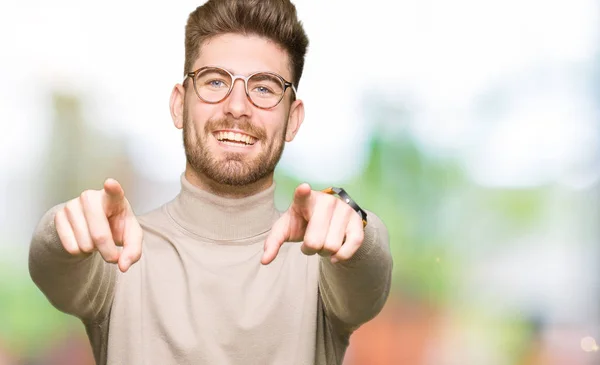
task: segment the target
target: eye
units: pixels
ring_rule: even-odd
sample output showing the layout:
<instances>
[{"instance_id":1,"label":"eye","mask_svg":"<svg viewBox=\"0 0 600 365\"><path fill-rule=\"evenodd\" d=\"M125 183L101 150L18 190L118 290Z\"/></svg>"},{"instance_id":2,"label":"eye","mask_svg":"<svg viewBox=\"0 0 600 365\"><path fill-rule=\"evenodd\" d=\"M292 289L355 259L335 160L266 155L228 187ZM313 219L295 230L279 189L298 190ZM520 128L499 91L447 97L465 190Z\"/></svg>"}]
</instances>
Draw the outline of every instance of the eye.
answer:
<instances>
[{"instance_id":1,"label":"eye","mask_svg":"<svg viewBox=\"0 0 600 365\"><path fill-rule=\"evenodd\" d=\"M226 83L222 80L216 79L212 80L210 80L207 82L207 86L208 85L215 88L219 88L226 87Z\"/></svg>"},{"instance_id":2,"label":"eye","mask_svg":"<svg viewBox=\"0 0 600 365\"><path fill-rule=\"evenodd\" d=\"M258 86L253 89L256 91L260 94L266 95L271 94L274 92L266 86Z\"/></svg>"},{"instance_id":3,"label":"eye","mask_svg":"<svg viewBox=\"0 0 600 365\"><path fill-rule=\"evenodd\" d=\"M254 74L249 80L248 83L248 87L252 94L258 97L265 98L271 98L276 97L282 94L283 90L283 86L280 80L276 77L270 74L264 73Z\"/></svg>"}]
</instances>

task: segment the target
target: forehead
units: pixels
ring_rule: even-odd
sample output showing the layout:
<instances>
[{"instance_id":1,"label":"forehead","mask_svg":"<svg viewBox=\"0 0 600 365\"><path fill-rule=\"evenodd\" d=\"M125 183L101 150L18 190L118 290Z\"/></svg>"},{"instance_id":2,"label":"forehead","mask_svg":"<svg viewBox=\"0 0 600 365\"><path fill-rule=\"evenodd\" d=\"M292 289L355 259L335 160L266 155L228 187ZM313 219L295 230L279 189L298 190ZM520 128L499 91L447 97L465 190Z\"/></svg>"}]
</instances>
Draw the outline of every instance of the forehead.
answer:
<instances>
[{"instance_id":1,"label":"forehead","mask_svg":"<svg viewBox=\"0 0 600 365\"><path fill-rule=\"evenodd\" d=\"M194 62L194 70L204 66L218 66L226 69L234 73L245 75L255 72L264 71L274 72L289 80L291 79L291 73L289 67L289 58L287 52L277 44L266 38L253 35L227 34L223 34L211 38L204 42L201 46L198 59Z\"/></svg>"}]
</instances>

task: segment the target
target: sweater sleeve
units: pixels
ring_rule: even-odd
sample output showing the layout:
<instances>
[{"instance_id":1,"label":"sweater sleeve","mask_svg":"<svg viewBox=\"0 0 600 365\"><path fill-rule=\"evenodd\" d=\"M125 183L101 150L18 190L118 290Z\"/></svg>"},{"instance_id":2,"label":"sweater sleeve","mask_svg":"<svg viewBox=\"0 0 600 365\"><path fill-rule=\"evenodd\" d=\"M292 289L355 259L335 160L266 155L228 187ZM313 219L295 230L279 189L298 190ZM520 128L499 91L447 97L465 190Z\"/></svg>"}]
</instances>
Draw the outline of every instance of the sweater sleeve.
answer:
<instances>
[{"instance_id":1,"label":"sweater sleeve","mask_svg":"<svg viewBox=\"0 0 600 365\"><path fill-rule=\"evenodd\" d=\"M92 322L102 320L109 312L113 297L118 271L117 266L105 262L97 252L83 256L72 256L62 246L54 224L54 218L57 211L65 205L61 204L54 207L45 213L35 230L32 238L29 253L29 270L32 280L47 298L52 305L62 312L73 315L85 321Z\"/></svg>"},{"instance_id":2,"label":"sweater sleeve","mask_svg":"<svg viewBox=\"0 0 600 365\"><path fill-rule=\"evenodd\" d=\"M381 219L371 212L367 211L368 221L365 231L363 243L351 259L346 261L333 264L326 258L320 258L320 276L319 287L326 315L338 330L345 332L353 332L361 325L374 318L382 309L390 293L393 262L389 245L389 238L388 231Z\"/></svg>"}]
</instances>

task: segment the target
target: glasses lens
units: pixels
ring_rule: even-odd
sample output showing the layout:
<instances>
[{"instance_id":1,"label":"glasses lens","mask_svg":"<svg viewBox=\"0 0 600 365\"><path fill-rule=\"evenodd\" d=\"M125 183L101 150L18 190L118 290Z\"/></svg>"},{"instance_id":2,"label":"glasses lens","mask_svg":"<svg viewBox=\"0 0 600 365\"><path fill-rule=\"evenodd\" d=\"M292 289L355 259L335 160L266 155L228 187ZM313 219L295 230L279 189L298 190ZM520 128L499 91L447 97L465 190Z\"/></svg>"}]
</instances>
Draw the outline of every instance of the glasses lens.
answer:
<instances>
[{"instance_id":1,"label":"glasses lens","mask_svg":"<svg viewBox=\"0 0 600 365\"><path fill-rule=\"evenodd\" d=\"M220 101L227 95L232 81L230 75L225 71L220 69L212 68L201 71L196 77L196 89L199 97L207 102L215 103Z\"/></svg>"},{"instance_id":2,"label":"glasses lens","mask_svg":"<svg viewBox=\"0 0 600 365\"><path fill-rule=\"evenodd\" d=\"M248 93L252 101L258 106L264 108L269 108L275 106L281 99L284 92L284 84L282 80L276 76L266 73L260 73L252 76L248 81Z\"/></svg>"}]
</instances>

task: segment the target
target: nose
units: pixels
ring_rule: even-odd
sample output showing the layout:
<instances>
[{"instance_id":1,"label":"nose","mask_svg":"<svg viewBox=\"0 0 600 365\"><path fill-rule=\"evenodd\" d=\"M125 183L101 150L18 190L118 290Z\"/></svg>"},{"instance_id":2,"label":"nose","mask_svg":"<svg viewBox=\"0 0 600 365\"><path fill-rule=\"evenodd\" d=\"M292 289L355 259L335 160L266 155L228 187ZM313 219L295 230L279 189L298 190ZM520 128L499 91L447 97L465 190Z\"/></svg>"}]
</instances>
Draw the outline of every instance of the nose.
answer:
<instances>
[{"instance_id":1,"label":"nose","mask_svg":"<svg viewBox=\"0 0 600 365\"><path fill-rule=\"evenodd\" d=\"M233 87L229 95L224 102L224 112L230 115L234 118L238 119L244 116L249 117L251 113L251 106L246 94L245 89L244 81L241 79L235 79L234 82Z\"/></svg>"}]
</instances>

